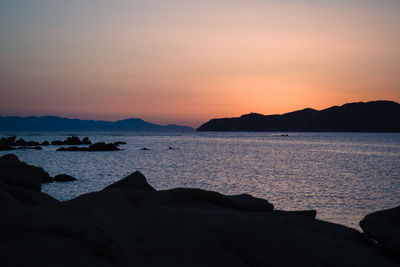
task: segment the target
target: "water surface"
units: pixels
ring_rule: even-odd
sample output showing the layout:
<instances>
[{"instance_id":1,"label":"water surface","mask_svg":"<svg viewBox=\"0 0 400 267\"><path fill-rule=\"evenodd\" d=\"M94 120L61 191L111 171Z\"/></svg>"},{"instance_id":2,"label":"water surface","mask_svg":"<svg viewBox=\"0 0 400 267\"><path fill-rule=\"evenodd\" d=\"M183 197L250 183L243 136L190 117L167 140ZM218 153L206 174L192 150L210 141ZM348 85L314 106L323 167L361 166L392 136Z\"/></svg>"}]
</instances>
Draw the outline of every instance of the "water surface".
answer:
<instances>
[{"instance_id":1,"label":"water surface","mask_svg":"<svg viewBox=\"0 0 400 267\"><path fill-rule=\"evenodd\" d=\"M190 187L216 191L226 194L248 193L268 200L278 209L291 210L314 209L318 211L317 218L358 228L359 219L373 211L400 205L400 134L388 133L291 133L286 137L278 133L131 133L124 132L112 133L97 132L85 133L78 132L72 133L40 132L38 133L15 133L26 140L42 141L63 140L73 133L80 137L89 136L92 141L124 141L128 144L120 146L125 150L114 152L56 152L57 146L44 147L44 151L13 151L19 158L27 163L43 167L52 176L61 173L66 173L78 178L76 182L47 184L43 186L43 191L61 200L68 200L81 194L99 190L137 170L141 171L156 189L165 189L177 187ZM143 151L144 146L151 150ZM0 155L8 153L3 151Z\"/></svg>"}]
</instances>

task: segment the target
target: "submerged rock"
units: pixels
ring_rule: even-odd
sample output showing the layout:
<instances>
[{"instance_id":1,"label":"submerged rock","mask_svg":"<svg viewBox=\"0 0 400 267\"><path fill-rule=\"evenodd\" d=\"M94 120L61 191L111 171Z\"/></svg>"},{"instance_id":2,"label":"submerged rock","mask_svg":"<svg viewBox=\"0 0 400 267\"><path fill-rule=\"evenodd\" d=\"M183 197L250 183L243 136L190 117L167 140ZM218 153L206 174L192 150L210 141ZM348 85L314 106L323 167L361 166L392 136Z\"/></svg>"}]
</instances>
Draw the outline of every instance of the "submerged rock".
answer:
<instances>
[{"instance_id":1,"label":"submerged rock","mask_svg":"<svg viewBox=\"0 0 400 267\"><path fill-rule=\"evenodd\" d=\"M364 219L360 221L360 225L366 235L370 238L376 241L385 249L393 253L397 254L398 257L400 257L400 206L390 209L375 212L367 215Z\"/></svg>"},{"instance_id":2,"label":"submerged rock","mask_svg":"<svg viewBox=\"0 0 400 267\"><path fill-rule=\"evenodd\" d=\"M52 178L56 182L66 182L73 181L77 180L77 179L69 175L65 174L59 174Z\"/></svg>"}]
</instances>

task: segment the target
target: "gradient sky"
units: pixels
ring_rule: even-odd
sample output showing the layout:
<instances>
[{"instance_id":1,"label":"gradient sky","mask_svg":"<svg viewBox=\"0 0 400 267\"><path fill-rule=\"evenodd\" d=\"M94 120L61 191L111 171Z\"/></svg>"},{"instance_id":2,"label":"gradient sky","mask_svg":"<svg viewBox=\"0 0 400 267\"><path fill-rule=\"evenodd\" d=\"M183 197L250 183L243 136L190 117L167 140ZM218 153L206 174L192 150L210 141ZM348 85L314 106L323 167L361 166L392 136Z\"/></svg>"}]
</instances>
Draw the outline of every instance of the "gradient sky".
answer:
<instances>
[{"instance_id":1,"label":"gradient sky","mask_svg":"<svg viewBox=\"0 0 400 267\"><path fill-rule=\"evenodd\" d=\"M150 0L146 1L28 0L2 0L0 6L0 115L56 115L89 119L113 120L130 117L140 117L148 121L164 124L173 123L195 126L216 117L231 117L252 112L267 114L283 113L308 107L319 109L354 101L389 100L400 102L400 0L336 0L286 0L279 1L257 0L213 0L191 1Z\"/></svg>"}]
</instances>

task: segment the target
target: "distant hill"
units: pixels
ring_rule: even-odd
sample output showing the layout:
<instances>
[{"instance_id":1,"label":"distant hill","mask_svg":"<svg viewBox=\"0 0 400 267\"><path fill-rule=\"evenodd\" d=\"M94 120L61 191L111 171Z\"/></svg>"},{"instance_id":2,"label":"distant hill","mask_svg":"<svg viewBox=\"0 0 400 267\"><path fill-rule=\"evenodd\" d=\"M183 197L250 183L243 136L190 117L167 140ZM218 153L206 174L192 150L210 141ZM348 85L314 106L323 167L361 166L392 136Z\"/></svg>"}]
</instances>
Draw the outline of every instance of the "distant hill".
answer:
<instances>
[{"instance_id":1,"label":"distant hill","mask_svg":"<svg viewBox=\"0 0 400 267\"><path fill-rule=\"evenodd\" d=\"M341 106L334 106L320 111L309 108L280 115L263 115L255 113L246 114L240 117L232 118L213 119L200 126L196 131L280 131L323 132L400 132L400 104L392 101L373 101L365 103L363 102L345 104Z\"/></svg>"},{"instance_id":2,"label":"distant hill","mask_svg":"<svg viewBox=\"0 0 400 267\"><path fill-rule=\"evenodd\" d=\"M86 120L64 118L55 116L50 116L36 117L34 116L26 117L6 116L0 117L0 131L171 131L193 131L193 128L185 126L174 125L172 124L163 126L147 122L141 119L135 118L120 120L113 122L106 121Z\"/></svg>"}]
</instances>

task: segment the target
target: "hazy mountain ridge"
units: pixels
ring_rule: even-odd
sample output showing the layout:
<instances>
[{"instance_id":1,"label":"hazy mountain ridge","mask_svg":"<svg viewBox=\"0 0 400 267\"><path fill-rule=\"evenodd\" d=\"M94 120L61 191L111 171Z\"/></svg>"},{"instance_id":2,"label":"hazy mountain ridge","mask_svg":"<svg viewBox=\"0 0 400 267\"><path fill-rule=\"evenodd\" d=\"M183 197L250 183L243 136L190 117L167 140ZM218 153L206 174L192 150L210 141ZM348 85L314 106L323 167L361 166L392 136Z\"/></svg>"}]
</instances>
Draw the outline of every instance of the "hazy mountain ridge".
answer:
<instances>
[{"instance_id":1,"label":"hazy mountain ridge","mask_svg":"<svg viewBox=\"0 0 400 267\"><path fill-rule=\"evenodd\" d=\"M400 132L400 104L392 101L370 101L372 102L365 102L348 103L341 106L334 106L319 111L309 108L279 115L264 115L255 113L245 114L240 117L232 118L213 119L200 126L196 131L306 131L315 132L320 131L325 132L329 131L336 132Z\"/></svg>"},{"instance_id":2,"label":"hazy mountain ridge","mask_svg":"<svg viewBox=\"0 0 400 267\"><path fill-rule=\"evenodd\" d=\"M67 131L72 130L77 131L81 130L84 131L193 131L193 128L186 126L181 126L172 124L163 126L161 125L150 123L138 118L132 118L120 120L114 122L97 120L85 120L64 118L56 116L44 116L40 117L34 116L25 117L9 116L0 116L0 130L5 131Z\"/></svg>"}]
</instances>

